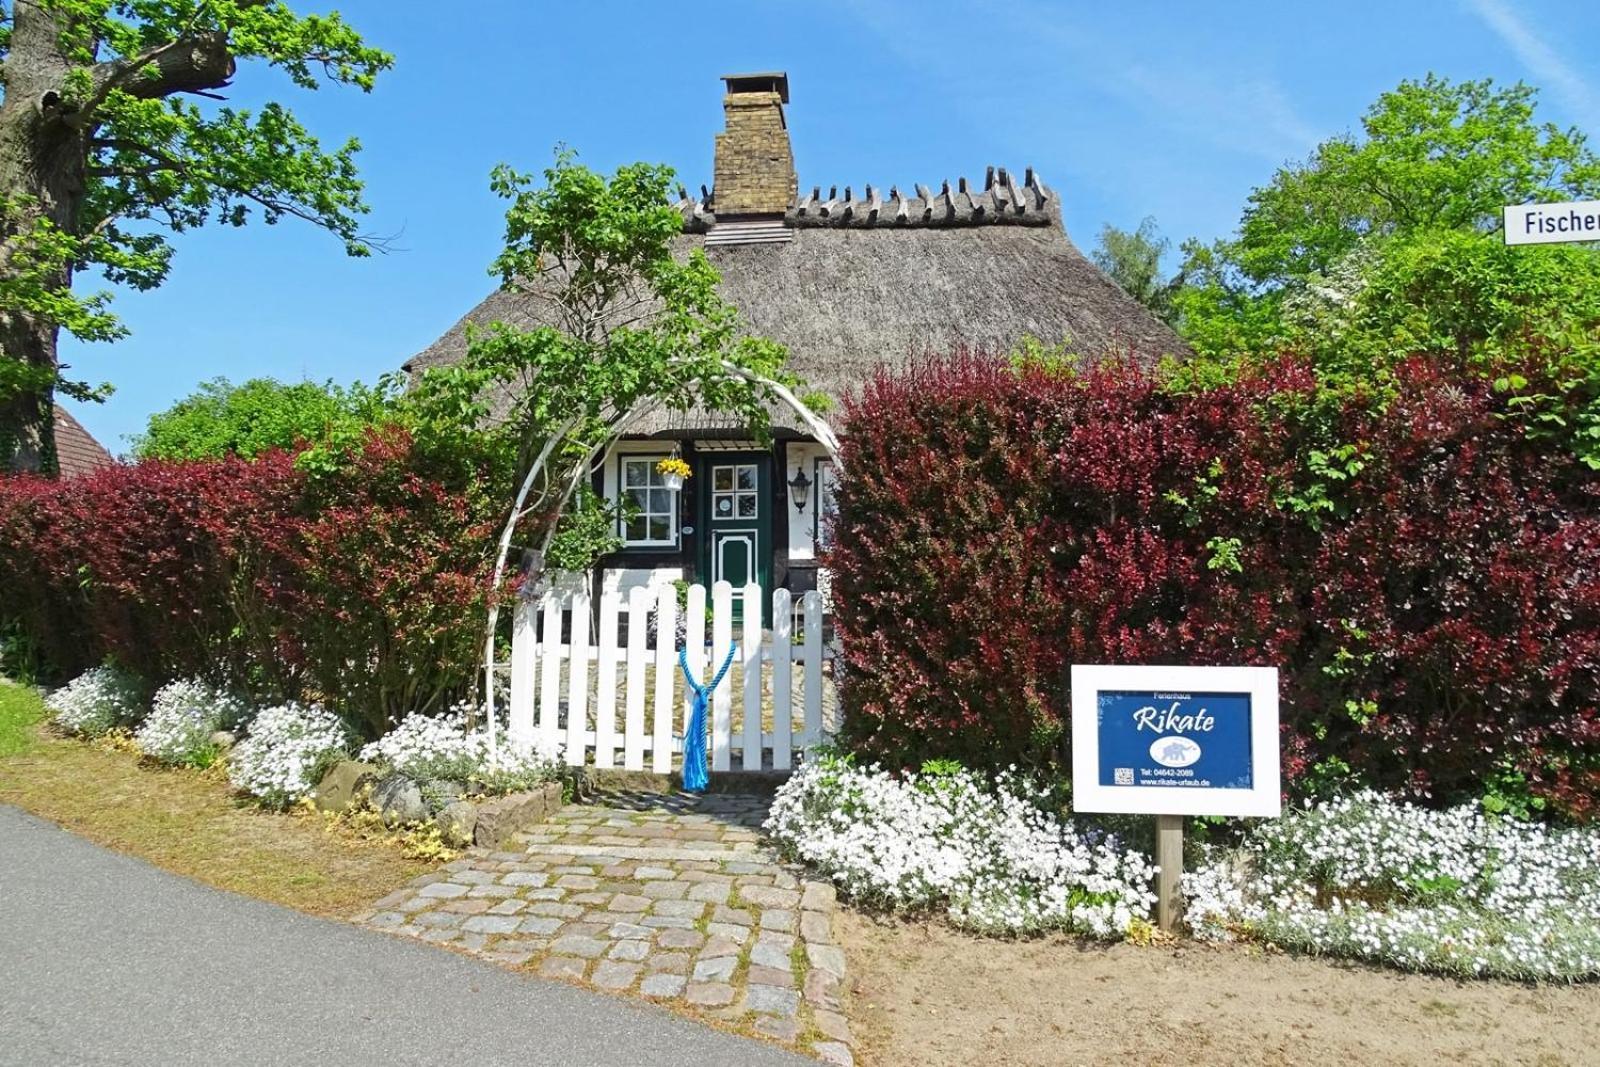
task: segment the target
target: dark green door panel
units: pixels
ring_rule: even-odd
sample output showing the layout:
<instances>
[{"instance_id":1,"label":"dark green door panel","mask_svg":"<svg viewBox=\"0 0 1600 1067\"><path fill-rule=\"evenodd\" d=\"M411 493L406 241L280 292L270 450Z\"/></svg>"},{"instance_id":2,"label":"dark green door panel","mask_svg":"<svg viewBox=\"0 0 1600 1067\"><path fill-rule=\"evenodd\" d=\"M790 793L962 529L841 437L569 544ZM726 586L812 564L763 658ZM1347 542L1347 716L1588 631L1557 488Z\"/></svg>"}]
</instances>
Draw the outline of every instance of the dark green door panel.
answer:
<instances>
[{"instance_id":1,"label":"dark green door panel","mask_svg":"<svg viewBox=\"0 0 1600 1067\"><path fill-rule=\"evenodd\" d=\"M734 586L736 614L743 617L738 595L745 582L757 581L767 596L771 589L773 519L771 455L763 452L711 452L700 455L695 478L701 533L700 579L709 587L717 581L727 581Z\"/></svg>"}]
</instances>

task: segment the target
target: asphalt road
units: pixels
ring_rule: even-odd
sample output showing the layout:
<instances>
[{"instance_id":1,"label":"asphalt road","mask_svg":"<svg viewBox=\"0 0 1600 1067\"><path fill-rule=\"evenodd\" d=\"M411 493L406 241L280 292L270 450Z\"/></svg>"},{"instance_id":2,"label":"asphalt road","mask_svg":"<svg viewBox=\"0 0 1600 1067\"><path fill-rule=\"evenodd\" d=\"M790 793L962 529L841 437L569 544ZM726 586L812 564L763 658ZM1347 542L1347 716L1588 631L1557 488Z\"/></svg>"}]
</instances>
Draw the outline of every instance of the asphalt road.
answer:
<instances>
[{"instance_id":1,"label":"asphalt road","mask_svg":"<svg viewBox=\"0 0 1600 1067\"><path fill-rule=\"evenodd\" d=\"M0 1064L45 1067L60 1064L210 1064L289 1065L434 1064L587 1067L660 1065L714 1067L815 1064L810 1060L706 1028L650 1006L521 976L440 949L311 917L200 885L91 844L13 808L0 806Z\"/></svg>"}]
</instances>

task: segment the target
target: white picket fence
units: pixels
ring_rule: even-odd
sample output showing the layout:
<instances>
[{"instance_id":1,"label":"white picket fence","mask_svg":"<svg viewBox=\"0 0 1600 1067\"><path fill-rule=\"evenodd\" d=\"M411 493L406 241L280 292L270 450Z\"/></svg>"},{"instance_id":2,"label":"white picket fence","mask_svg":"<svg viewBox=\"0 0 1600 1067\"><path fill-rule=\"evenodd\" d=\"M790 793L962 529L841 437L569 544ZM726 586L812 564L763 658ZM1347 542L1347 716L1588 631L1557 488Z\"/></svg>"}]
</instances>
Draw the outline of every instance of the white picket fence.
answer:
<instances>
[{"instance_id":1,"label":"white picket fence","mask_svg":"<svg viewBox=\"0 0 1600 1067\"><path fill-rule=\"evenodd\" d=\"M515 617L511 664L508 740L514 744L561 745L570 765L645 770L671 774L688 726L694 700L680 669L675 635L679 608L676 588L666 585L657 590L633 588L625 606L620 593L610 590L601 597L595 630L589 594L549 594L520 604ZM789 770L798 755L823 740L825 693L822 596L810 591L800 598L800 640L795 636L796 614L789 590L773 590L765 620L761 587L751 583L741 589L742 614L733 666L711 697L709 759L711 772L740 771ZM712 589L708 647L706 588L696 583L687 589L684 645L690 670L704 686L735 644L734 589L728 582L717 582ZM652 648L646 618L654 611L659 639ZM628 620L625 639L620 636L622 621Z\"/></svg>"}]
</instances>

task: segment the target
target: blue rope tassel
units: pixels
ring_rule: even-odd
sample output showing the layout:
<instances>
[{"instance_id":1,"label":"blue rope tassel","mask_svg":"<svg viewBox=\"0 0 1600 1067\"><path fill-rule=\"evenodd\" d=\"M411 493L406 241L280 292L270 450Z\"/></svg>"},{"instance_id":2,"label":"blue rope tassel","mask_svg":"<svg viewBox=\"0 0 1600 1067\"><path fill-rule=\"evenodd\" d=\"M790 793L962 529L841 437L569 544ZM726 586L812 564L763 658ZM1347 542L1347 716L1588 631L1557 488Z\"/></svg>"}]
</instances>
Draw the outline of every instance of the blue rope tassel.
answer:
<instances>
[{"instance_id":1,"label":"blue rope tassel","mask_svg":"<svg viewBox=\"0 0 1600 1067\"><path fill-rule=\"evenodd\" d=\"M738 646L731 646L722 665L708 685L702 687L691 673L687 660L687 648L680 649L679 664L688 685L695 695L688 732L685 737L682 776L684 789L688 792L703 792L709 784L706 753L706 718L709 696L721 682L730 668Z\"/></svg>"}]
</instances>

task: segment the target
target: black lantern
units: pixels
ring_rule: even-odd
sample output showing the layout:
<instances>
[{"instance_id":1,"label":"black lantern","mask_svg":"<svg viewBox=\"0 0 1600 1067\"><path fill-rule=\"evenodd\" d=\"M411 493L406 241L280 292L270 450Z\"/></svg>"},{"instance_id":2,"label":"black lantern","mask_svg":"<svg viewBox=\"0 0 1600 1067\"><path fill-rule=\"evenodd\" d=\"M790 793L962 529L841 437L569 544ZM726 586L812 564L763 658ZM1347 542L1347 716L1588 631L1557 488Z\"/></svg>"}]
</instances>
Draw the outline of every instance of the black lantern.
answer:
<instances>
[{"instance_id":1,"label":"black lantern","mask_svg":"<svg viewBox=\"0 0 1600 1067\"><path fill-rule=\"evenodd\" d=\"M797 467L795 476L787 483L790 490L791 499L797 512L803 513L809 497L811 481L804 473L803 467Z\"/></svg>"}]
</instances>

